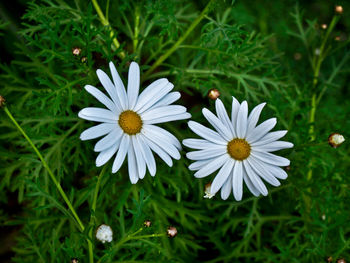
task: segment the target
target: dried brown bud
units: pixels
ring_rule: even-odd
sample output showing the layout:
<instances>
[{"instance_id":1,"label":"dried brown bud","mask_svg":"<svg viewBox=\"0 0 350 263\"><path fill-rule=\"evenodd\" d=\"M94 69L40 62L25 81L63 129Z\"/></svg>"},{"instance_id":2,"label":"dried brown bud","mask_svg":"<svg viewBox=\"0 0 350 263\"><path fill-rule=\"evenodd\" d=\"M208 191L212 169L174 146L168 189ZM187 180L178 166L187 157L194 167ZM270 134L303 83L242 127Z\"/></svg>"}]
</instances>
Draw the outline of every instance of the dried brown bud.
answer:
<instances>
[{"instance_id":1,"label":"dried brown bud","mask_svg":"<svg viewBox=\"0 0 350 263\"><path fill-rule=\"evenodd\" d=\"M85 56L81 58L81 62L84 63L88 62L87 61L87 56L86 58Z\"/></svg>"},{"instance_id":2,"label":"dried brown bud","mask_svg":"<svg viewBox=\"0 0 350 263\"><path fill-rule=\"evenodd\" d=\"M340 36L336 36L335 39L335 41L340 41L341 39L341 37Z\"/></svg>"},{"instance_id":3,"label":"dried brown bud","mask_svg":"<svg viewBox=\"0 0 350 263\"><path fill-rule=\"evenodd\" d=\"M298 53L294 53L294 58L297 62L298 61L302 58L302 54L297 52Z\"/></svg>"},{"instance_id":4,"label":"dried brown bud","mask_svg":"<svg viewBox=\"0 0 350 263\"><path fill-rule=\"evenodd\" d=\"M332 133L328 138L328 143L334 148L336 148L340 146L345 140L344 136L338 133Z\"/></svg>"},{"instance_id":5,"label":"dried brown bud","mask_svg":"<svg viewBox=\"0 0 350 263\"><path fill-rule=\"evenodd\" d=\"M327 24L322 24L321 27L323 29L327 29Z\"/></svg>"},{"instance_id":6,"label":"dried brown bud","mask_svg":"<svg viewBox=\"0 0 350 263\"><path fill-rule=\"evenodd\" d=\"M75 48L72 48L72 54L75 56L79 56L81 53L81 48L77 47L73 47Z\"/></svg>"},{"instance_id":7,"label":"dried brown bud","mask_svg":"<svg viewBox=\"0 0 350 263\"><path fill-rule=\"evenodd\" d=\"M346 262L344 258L341 258L337 260L337 263L346 263Z\"/></svg>"},{"instance_id":8,"label":"dried brown bud","mask_svg":"<svg viewBox=\"0 0 350 263\"><path fill-rule=\"evenodd\" d=\"M339 5L335 6L335 12L338 14L342 14L343 12L343 7Z\"/></svg>"},{"instance_id":9,"label":"dried brown bud","mask_svg":"<svg viewBox=\"0 0 350 263\"><path fill-rule=\"evenodd\" d=\"M211 89L208 93L208 98L212 100L216 100L220 95L220 93L218 89Z\"/></svg>"},{"instance_id":10,"label":"dried brown bud","mask_svg":"<svg viewBox=\"0 0 350 263\"><path fill-rule=\"evenodd\" d=\"M168 226L167 233L168 237L172 237L172 238L176 236L177 234L177 229L175 227L171 226L169 228Z\"/></svg>"},{"instance_id":11,"label":"dried brown bud","mask_svg":"<svg viewBox=\"0 0 350 263\"><path fill-rule=\"evenodd\" d=\"M5 101L7 100L3 99L5 98L0 95L0 107L3 107L5 105Z\"/></svg>"},{"instance_id":12,"label":"dried brown bud","mask_svg":"<svg viewBox=\"0 0 350 263\"><path fill-rule=\"evenodd\" d=\"M151 224L152 224L150 220L145 220L144 223L144 227L148 227L147 228L151 226Z\"/></svg>"},{"instance_id":13,"label":"dried brown bud","mask_svg":"<svg viewBox=\"0 0 350 263\"><path fill-rule=\"evenodd\" d=\"M72 258L71 261L71 263L78 263L79 262L77 258Z\"/></svg>"},{"instance_id":14,"label":"dried brown bud","mask_svg":"<svg viewBox=\"0 0 350 263\"><path fill-rule=\"evenodd\" d=\"M290 171L291 169L290 165L288 166L286 166L285 169L286 171Z\"/></svg>"}]
</instances>

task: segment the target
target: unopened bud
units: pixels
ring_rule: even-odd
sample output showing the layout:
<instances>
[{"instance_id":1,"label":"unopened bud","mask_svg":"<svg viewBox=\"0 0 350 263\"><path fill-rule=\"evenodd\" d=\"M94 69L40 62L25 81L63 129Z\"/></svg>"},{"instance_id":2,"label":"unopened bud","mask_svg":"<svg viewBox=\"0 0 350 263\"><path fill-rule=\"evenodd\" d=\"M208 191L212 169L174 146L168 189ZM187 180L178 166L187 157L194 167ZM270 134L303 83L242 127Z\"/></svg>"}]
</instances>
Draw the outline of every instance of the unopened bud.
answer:
<instances>
[{"instance_id":1,"label":"unopened bud","mask_svg":"<svg viewBox=\"0 0 350 263\"><path fill-rule=\"evenodd\" d=\"M341 39L341 37L340 36L336 36L334 39L336 40L334 41L340 41Z\"/></svg>"},{"instance_id":2,"label":"unopened bud","mask_svg":"<svg viewBox=\"0 0 350 263\"><path fill-rule=\"evenodd\" d=\"M172 238L176 236L177 234L177 229L175 227L171 226L169 228L168 226L167 233L168 237L172 237Z\"/></svg>"},{"instance_id":3,"label":"unopened bud","mask_svg":"<svg viewBox=\"0 0 350 263\"><path fill-rule=\"evenodd\" d=\"M344 136L338 133L333 133L328 137L328 141L330 145L334 148L336 148L340 146L345 140Z\"/></svg>"},{"instance_id":4,"label":"unopened bud","mask_svg":"<svg viewBox=\"0 0 350 263\"><path fill-rule=\"evenodd\" d=\"M85 56L81 58L81 61L82 63L86 63L87 61L87 57Z\"/></svg>"},{"instance_id":5,"label":"unopened bud","mask_svg":"<svg viewBox=\"0 0 350 263\"><path fill-rule=\"evenodd\" d=\"M341 258L337 260L337 263L346 263L346 262L344 258Z\"/></svg>"},{"instance_id":6,"label":"unopened bud","mask_svg":"<svg viewBox=\"0 0 350 263\"><path fill-rule=\"evenodd\" d=\"M298 61L302 58L302 54L297 52L298 53L294 53L294 58L297 62Z\"/></svg>"},{"instance_id":7,"label":"unopened bud","mask_svg":"<svg viewBox=\"0 0 350 263\"><path fill-rule=\"evenodd\" d=\"M3 107L5 105L5 101L7 100L3 99L5 98L0 95L0 107Z\"/></svg>"},{"instance_id":8,"label":"unopened bud","mask_svg":"<svg viewBox=\"0 0 350 263\"><path fill-rule=\"evenodd\" d=\"M322 53L321 52L320 48L316 48L315 51L315 55L318 56Z\"/></svg>"},{"instance_id":9,"label":"unopened bud","mask_svg":"<svg viewBox=\"0 0 350 263\"><path fill-rule=\"evenodd\" d=\"M208 98L212 100L216 100L220 95L220 93L218 89L211 89L208 93Z\"/></svg>"},{"instance_id":10,"label":"unopened bud","mask_svg":"<svg viewBox=\"0 0 350 263\"><path fill-rule=\"evenodd\" d=\"M339 5L335 6L335 12L338 14L342 14L343 12L343 7Z\"/></svg>"},{"instance_id":11,"label":"unopened bud","mask_svg":"<svg viewBox=\"0 0 350 263\"><path fill-rule=\"evenodd\" d=\"M113 232L110 226L103 224L97 228L96 234L96 238L103 243L107 242L111 242L113 239Z\"/></svg>"},{"instance_id":12,"label":"unopened bud","mask_svg":"<svg viewBox=\"0 0 350 263\"><path fill-rule=\"evenodd\" d=\"M330 263L334 261L333 260L332 256L330 256L326 258L326 262Z\"/></svg>"},{"instance_id":13,"label":"unopened bud","mask_svg":"<svg viewBox=\"0 0 350 263\"><path fill-rule=\"evenodd\" d=\"M71 261L71 263L79 263L78 259L76 258L72 258Z\"/></svg>"},{"instance_id":14,"label":"unopened bud","mask_svg":"<svg viewBox=\"0 0 350 263\"><path fill-rule=\"evenodd\" d=\"M75 56L79 56L81 53L81 48L77 47L73 47L75 48L72 48L72 54Z\"/></svg>"},{"instance_id":15,"label":"unopened bud","mask_svg":"<svg viewBox=\"0 0 350 263\"><path fill-rule=\"evenodd\" d=\"M321 27L323 29L327 29L327 24L322 24Z\"/></svg>"},{"instance_id":16,"label":"unopened bud","mask_svg":"<svg viewBox=\"0 0 350 263\"><path fill-rule=\"evenodd\" d=\"M205 185L205 193L204 198L206 198L210 199L214 197L215 195L216 194L211 194L211 183L209 183Z\"/></svg>"},{"instance_id":17,"label":"unopened bud","mask_svg":"<svg viewBox=\"0 0 350 263\"><path fill-rule=\"evenodd\" d=\"M152 223L151 222L150 220L145 220L144 222L144 226L148 228L149 227L150 227Z\"/></svg>"}]
</instances>

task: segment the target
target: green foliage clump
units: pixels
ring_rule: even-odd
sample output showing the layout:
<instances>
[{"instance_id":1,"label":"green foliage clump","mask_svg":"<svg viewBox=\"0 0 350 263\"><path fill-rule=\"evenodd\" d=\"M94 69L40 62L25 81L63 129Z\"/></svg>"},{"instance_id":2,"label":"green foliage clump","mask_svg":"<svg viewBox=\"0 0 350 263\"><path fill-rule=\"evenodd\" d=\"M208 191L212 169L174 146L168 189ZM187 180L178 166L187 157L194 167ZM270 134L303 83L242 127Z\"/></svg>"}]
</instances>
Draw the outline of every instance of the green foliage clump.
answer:
<instances>
[{"instance_id":1,"label":"green foliage clump","mask_svg":"<svg viewBox=\"0 0 350 263\"><path fill-rule=\"evenodd\" d=\"M0 183L0 220L4 229L16 229L1 241L10 243L12 262L68 262L75 257L82 262L322 262L328 257L350 259L350 225L349 178L350 161L347 143L334 150L327 143L328 135L336 131L349 138L350 122L347 118L350 114L349 90L347 84L350 67L347 35L350 23L346 15L334 14L332 3L320 1L318 8L307 2L296 7L293 1L258 2L253 6L247 1L161 1L82 1L45 0L26 2L26 10L15 32L10 21L0 20L0 35L6 43L12 33L15 40L7 51L12 61L0 63L1 96L6 97L6 106L43 157L42 161L21 132L1 108ZM114 62L125 84L129 62L138 61L141 67L142 88L160 77L167 77L183 95L179 102L187 107L194 120L204 123L200 109L204 107L214 110L215 106L207 97L209 90L216 87L228 111L232 100L231 96L248 101L250 107L264 101L269 103L261 117L277 116L277 129L289 130L285 140L294 142L295 148L279 152L290 159L289 178L278 188L269 187L268 197L252 197L246 188L242 202L236 202L232 196L225 202L218 197L204 199L204 186L214 178L196 179L187 168L190 163L182 150L182 158L170 168L157 158L157 173L154 178L149 175L135 185L130 184L126 164L116 173L112 175L110 161L103 169L95 167L96 154L93 150L93 142L82 142L78 135L92 124L76 117L81 108L98 104L83 88L87 83L101 88L95 72L99 68L108 73L108 61ZM162 125L180 140L195 136L187 128L185 120ZM114 231L112 243L101 244L93 235L99 224L109 224ZM174 225L179 233L174 239L166 236L166 228ZM66 201L51 176L56 178L66 195ZM65 204L71 202L82 223ZM152 221L151 227L144 227L145 219ZM16 209L15 213L9 209L10 202ZM327 30L321 27L322 22L328 24ZM96 197L96 185L101 187ZM344 4L345 14L350 5Z\"/></svg>"}]
</instances>

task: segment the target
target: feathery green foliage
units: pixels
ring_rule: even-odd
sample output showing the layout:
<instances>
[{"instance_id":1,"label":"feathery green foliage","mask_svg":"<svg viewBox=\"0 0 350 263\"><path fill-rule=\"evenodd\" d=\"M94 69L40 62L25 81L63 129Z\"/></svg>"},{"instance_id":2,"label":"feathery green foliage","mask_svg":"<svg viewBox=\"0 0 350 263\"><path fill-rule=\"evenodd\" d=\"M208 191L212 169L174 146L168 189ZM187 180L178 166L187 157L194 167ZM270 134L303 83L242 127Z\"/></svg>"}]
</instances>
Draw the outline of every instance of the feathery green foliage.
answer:
<instances>
[{"instance_id":1,"label":"feathery green foliage","mask_svg":"<svg viewBox=\"0 0 350 263\"><path fill-rule=\"evenodd\" d=\"M336 150L327 145L328 134L338 132L349 138L350 122L347 118L350 114L349 90L347 84L350 70L348 37L350 24L347 14L350 4L344 3L344 16L334 14L334 6L326 1L318 3L320 11L309 3L295 5L293 1L257 2L253 5L248 1L149 1L86 1L43 0L26 2L27 8L17 32L10 28L11 23L1 19L0 34L4 42L11 31L17 39L7 51L14 59L0 64L1 95L6 99L6 106L44 158L43 163L2 108L0 114L0 190L0 219L4 229L16 226L11 248L12 262L68 262L75 257L81 262L92 262L89 253L93 253L93 262L322 262L328 257L350 259L349 190L350 152L346 142ZM159 77L167 77L183 95L179 102L187 107L194 120L204 123L200 109L204 107L214 110L215 106L207 97L208 90L217 88L226 107L230 111L231 96L248 101L250 107L264 101L269 103L261 117L277 116L277 129L289 130L285 140L294 142L295 148L279 152L291 160L288 179L278 188L269 187L269 196L255 198L245 188L243 201L237 203L231 196L226 202L217 197L204 200L204 185L215 178L195 179L187 167L190 163L182 150L182 158L170 168L157 158L157 173L154 178L149 175L135 185L130 184L126 164L115 174L111 174L111 161L104 170L95 167L96 154L93 150L94 141L82 142L78 135L93 124L76 117L81 108L99 104L82 88L87 84L101 87L95 72L98 67L108 73L108 61L114 62L125 84L129 62L139 61L143 88ZM184 121L162 124L180 140L194 136ZM94 236L97 226L104 223L111 226L114 233L112 243L101 244ZM62 197L44 162L62 186L67 198ZM167 226L175 226L179 232L175 238L166 237ZM11 202L18 202L15 215L6 206ZM67 202L72 204L84 227L80 225ZM101 19L94 3L100 6L105 20ZM143 225L147 218L153 224L148 228ZM74 48L80 49L78 56L71 53ZM328 23L327 30L320 27L321 23ZM96 185L99 189L94 209Z\"/></svg>"}]
</instances>

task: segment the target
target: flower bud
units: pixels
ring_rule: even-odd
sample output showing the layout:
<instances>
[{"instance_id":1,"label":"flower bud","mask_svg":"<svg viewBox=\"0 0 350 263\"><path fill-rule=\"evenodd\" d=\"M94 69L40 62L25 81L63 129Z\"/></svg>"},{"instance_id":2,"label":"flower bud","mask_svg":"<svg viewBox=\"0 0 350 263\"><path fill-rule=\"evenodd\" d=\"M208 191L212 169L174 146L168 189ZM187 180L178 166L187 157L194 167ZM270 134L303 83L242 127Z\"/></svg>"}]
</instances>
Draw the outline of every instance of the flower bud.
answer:
<instances>
[{"instance_id":1,"label":"flower bud","mask_svg":"<svg viewBox=\"0 0 350 263\"><path fill-rule=\"evenodd\" d=\"M177 229L175 227L171 226L169 228L168 226L167 233L168 237L172 237L172 238L176 236L177 234Z\"/></svg>"},{"instance_id":2,"label":"flower bud","mask_svg":"<svg viewBox=\"0 0 350 263\"><path fill-rule=\"evenodd\" d=\"M321 28L325 30L326 28L327 30L327 24L323 24L322 23Z\"/></svg>"},{"instance_id":3,"label":"flower bud","mask_svg":"<svg viewBox=\"0 0 350 263\"><path fill-rule=\"evenodd\" d=\"M87 57L85 56L81 58L81 61L82 63L86 63L87 61Z\"/></svg>"},{"instance_id":4,"label":"flower bud","mask_svg":"<svg viewBox=\"0 0 350 263\"><path fill-rule=\"evenodd\" d=\"M103 224L97 228L96 234L96 238L103 243L107 242L111 242L113 239L113 232L110 226Z\"/></svg>"},{"instance_id":5,"label":"flower bud","mask_svg":"<svg viewBox=\"0 0 350 263\"><path fill-rule=\"evenodd\" d=\"M294 59L297 61L301 60L302 56L302 54L298 52L294 53Z\"/></svg>"},{"instance_id":6,"label":"flower bud","mask_svg":"<svg viewBox=\"0 0 350 263\"><path fill-rule=\"evenodd\" d=\"M71 261L71 263L79 263L78 259L76 258L72 258Z\"/></svg>"},{"instance_id":7,"label":"flower bud","mask_svg":"<svg viewBox=\"0 0 350 263\"><path fill-rule=\"evenodd\" d=\"M337 260L337 263L346 263L346 262L344 258L341 258Z\"/></svg>"},{"instance_id":8,"label":"flower bud","mask_svg":"<svg viewBox=\"0 0 350 263\"><path fill-rule=\"evenodd\" d=\"M3 107L5 105L5 101L4 96L3 98L0 94L0 107Z\"/></svg>"},{"instance_id":9,"label":"flower bud","mask_svg":"<svg viewBox=\"0 0 350 263\"><path fill-rule=\"evenodd\" d=\"M204 198L206 198L210 199L215 196L215 194L211 194L211 183L209 183L205 185L205 193Z\"/></svg>"},{"instance_id":10,"label":"flower bud","mask_svg":"<svg viewBox=\"0 0 350 263\"><path fill-rule=\"evenodd\" d=\"M330 263L334 261L333 260L332 256L330 256L326 258L326 262Z\"/></svg>"},{"instance_id":11,"label":"flower bud","mask_svg":"<svg viewBox=\"0 0 350 263\"><path fill-rule=\"evenodd\" d=\"M72 48L72 54L75 56L79 56L81 53L81 48L77 47L73 47L75 48Z\"/></svg>"},{"instance_id":12,"label":"flower bud","mask_svg":"<svg viewBox=\"0 0 350 263\"><path fill-rule=\"evenodd\" d=\"M330 145L334 148L336 148L340 146L345 140L344 136L338 133L333 133L328 137L328 141Z\"/></svg>"},{"instance_id":13,"label":"flower bud","mask_svg":"<svg viewBox=\"0 0 350 263\"><path fill-rule=\"evenodd\" d=\"M335 12L338 14L342 14L343 12L343 7L339 5L335 6Z\"/></svg>"},{"instance_id":14,"label":"flower bud","mask_svg":"<svg viewBox=\"0 0 350 263\"><path fill-rule=\"evenodd\" d=\"M150 220L145 220L144 223L144 227L148 227L147 228L151 226L151 224L152 224Z\"/></svg>"},{"instance_id":15,"label":"flower bud","mask_svg":"<svg viewBox=\"0 0 350 263\"><path fill-rule=\"evenodd\" d=\"M220 95L220 93L218 89L212 89L210 90L209 90L208 94L208 98L212 100L216 100Z\"/></svg>"},{"instance_id":16,"label":"flower bud","mask_svg":"<svg viewBox=\"0 0 350 263\"><path fill-rule=\"evenodd\" d=\"M314 51L316 56L318 56L322 53L321 52L320 48L316 48L315 51Z\"/></svg>"}]
</instances>

